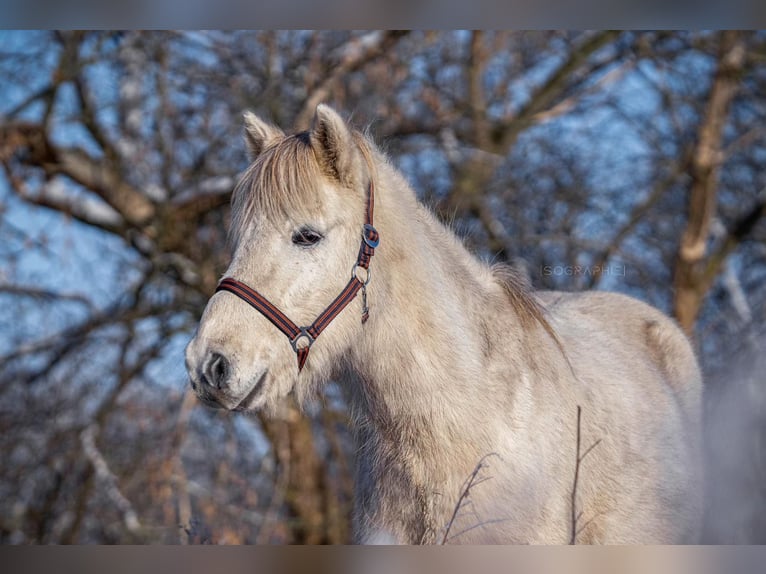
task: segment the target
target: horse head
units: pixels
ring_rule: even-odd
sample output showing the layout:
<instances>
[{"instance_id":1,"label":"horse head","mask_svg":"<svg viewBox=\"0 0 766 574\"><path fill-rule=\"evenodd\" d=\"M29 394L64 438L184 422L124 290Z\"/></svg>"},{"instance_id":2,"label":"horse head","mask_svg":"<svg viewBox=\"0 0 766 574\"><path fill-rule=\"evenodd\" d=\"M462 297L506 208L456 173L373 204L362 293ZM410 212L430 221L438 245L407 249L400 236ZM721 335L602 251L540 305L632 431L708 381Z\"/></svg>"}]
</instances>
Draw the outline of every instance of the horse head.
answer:
<instances>
[{"instance_id":1,"label":"horse head","mask_svg":"<svg viewBox=\"0 0 766 574\"><path fill-rule=\"evenodd\" d=\"M369 148L363 136L351 130L342 118L328 106L319 105L310 131L289 135L252 114L245 114L246 141L251 163L236 186L232 198L231 241L234 253L225 278L206 306L197 331L186 350L186 362L193 390L207 404L232 410L273 409L284 395L295 389L299 394L307 393L312 385L332 375L363 328L360 318L366 311L366 295L370 258L377 243L377 233L372 226L372 180Z\"/></svg>"}]
</instances>

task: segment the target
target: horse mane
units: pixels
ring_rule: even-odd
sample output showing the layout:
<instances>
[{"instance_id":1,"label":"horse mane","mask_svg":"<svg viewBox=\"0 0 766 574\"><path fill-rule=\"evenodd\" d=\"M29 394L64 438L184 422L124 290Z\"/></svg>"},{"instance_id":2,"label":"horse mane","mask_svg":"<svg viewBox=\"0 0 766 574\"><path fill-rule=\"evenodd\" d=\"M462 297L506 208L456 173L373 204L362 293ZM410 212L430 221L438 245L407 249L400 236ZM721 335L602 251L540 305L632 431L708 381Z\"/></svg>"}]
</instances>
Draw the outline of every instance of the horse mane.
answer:
<instances>
[{"instance_id":1,"label":"horse mane","mask_svg":"<svg viewBox=\"0 0 766 574\"><path fill-rule=\"evenodd\" d=\"M517 267L502 263L498 263L491 266L491 273L504 290L512 307L524 328L531 328L540 325L552 339L573 371L571 364L562 344L555 330L548 320L544 308L535 296L527 274L521 271Z\"/></svg>"}]
</instances>

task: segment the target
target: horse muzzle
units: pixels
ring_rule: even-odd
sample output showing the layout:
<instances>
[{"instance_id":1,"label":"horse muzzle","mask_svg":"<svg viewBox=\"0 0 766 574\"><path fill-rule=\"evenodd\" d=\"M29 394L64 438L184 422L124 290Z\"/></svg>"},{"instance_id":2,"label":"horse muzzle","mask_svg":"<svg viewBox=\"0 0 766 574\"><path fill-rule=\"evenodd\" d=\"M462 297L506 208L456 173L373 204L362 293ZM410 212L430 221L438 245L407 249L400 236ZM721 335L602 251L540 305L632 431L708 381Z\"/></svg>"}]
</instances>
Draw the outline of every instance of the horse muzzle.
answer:
<instances>
[{"instance_id":1,"label":"horse muzzle","mask_svg":"<svg viewBox=\"0 0 766 574\"><path fill-rule=\"evenodd\" d=\"M268 373L268 369L264 369L251 379L253 383L247 386L241 385L235 375L235 369L231 361L223 354L217 351L205 351L200 358L195 360L190 347L187 351L186 364L192 388L203 403L214 408L222 408L228 410L248 410L258 399L264 389L264 383Z\"/></svg>"}]
</instances>

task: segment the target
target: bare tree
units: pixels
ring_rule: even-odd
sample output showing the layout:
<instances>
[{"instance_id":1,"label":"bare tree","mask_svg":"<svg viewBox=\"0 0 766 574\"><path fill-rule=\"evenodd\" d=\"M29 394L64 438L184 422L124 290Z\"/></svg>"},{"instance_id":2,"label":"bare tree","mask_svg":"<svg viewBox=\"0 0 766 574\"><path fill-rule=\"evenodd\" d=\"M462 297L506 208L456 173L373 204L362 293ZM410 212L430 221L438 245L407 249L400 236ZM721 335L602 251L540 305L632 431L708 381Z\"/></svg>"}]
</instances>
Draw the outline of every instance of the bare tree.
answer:
<instances>
[{"instance_id":1,"label":"bare tree","mask_svg":"<svg viewBox=\"0 0 766 574\"><path fill-rule=\"evenodd\" d=\"M349 541L353 454L342 397L331 383L305 414L289 403L281 420L222 414L198 406L188 394L181 352L229 259L226 237L230 191L246 164L240 116L249 108L283 126L306 127L316 102L332 102L380 141L423 198L479 252L489 258L525 262L533 285L549 289L610 288L637 295L675 314L689 334L697 333L705 367L719 369L745 330L762 321L766 307L764 206L766 137L766 36L762 33L570 32L25 32L0 34L0 207L0 442L7 456L0 474L0 540L16 542L286 542L336 543Z\"/></svg>"}]
</instances>

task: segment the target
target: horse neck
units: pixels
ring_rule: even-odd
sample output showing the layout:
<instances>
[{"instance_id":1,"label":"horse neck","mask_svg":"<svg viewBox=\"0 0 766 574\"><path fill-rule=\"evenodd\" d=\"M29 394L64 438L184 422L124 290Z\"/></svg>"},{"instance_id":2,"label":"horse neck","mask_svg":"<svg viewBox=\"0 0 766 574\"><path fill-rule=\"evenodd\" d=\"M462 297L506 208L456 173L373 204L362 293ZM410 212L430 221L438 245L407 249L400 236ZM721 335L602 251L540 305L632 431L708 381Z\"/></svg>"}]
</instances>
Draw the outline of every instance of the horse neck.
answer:
<instances>
[{"instance_id":1,"label":"horse neck","mask_svg":"<svg viewBox=\"0 0 766 574\"><path fill-rule=\"evenodd\" d=\"M494 278L490 269L472 257L455 236L418 202L401 177L389 171L382 174L375 216L382 243L373 260L373 279L369 288L370 318L365 327L365 334L352 353L352 364L361 381L352 386L352 405L357 415L381 428L400 429L404 432L440 432L465 437L488 425L477 422L489 416L488 404L497 404L497 398L491 396L498 344L503 345L503 354L513 357L522 355L516 347L520 346L518 323L509 308L507 295ZM521 376L522 365L505 363L506 374L516 368Z\"/></svg>"}]
</instances>

